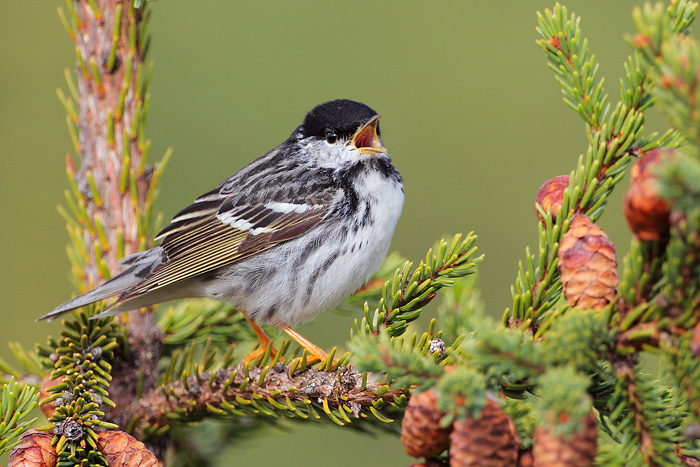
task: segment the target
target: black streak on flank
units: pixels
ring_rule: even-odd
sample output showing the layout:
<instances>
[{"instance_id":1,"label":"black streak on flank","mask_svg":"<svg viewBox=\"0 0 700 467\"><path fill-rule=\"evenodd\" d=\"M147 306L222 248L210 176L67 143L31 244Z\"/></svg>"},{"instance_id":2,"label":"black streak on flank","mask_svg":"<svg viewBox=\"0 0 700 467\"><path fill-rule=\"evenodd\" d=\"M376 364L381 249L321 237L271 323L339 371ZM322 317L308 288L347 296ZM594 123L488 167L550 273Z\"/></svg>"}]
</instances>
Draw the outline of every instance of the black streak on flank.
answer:
<instances>
[{"instance_id":1,"label":"black streak on flank","mask_svg":"<svg viewBox=\"0 0 700 467\"><path fill-rule=\"evenodd\" d=\"M330 267L340 255L340 251L336 250L334 253L325 260L321 267L315 270L312 276L306 291L306 296L304 301L304 305L308 305L310 301L314 286L319 276L327 271Z\"/></svg>"},{"instance_id":2,"label":"black streak on flank","mask_svg":"<svg viewBox=\"0 0 700 467\"><path fill-rule=\"evenodd\" d=\"M273 305L266 311L264 317L265 321L270 322L271 322L274 316L277 312L277 306Z\"/></svg>"},{"instance_id":3,"label":"black streak on flank","mask_svg":"<svg viewBox=\"0 0 700 467\"><path fill-rule=\"evenodd\" d=\"M370 204L369 203L365 203L365 209L362 220L361 221L361 227L367 227L370 223L372 219Z\"/></svg>"}]
</instances>

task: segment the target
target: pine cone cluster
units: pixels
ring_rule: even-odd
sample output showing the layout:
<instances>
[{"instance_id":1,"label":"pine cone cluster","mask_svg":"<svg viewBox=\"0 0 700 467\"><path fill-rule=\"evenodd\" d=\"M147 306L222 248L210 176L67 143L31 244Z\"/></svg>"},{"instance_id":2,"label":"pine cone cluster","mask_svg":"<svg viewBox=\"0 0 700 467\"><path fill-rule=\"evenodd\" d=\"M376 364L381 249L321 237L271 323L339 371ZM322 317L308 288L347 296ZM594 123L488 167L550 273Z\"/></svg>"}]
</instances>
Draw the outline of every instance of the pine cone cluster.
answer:
<instances>
[{"instance_id":1,"label":"pine cone cluster","mask_svg":"<svg viewBox=\"0 0 700 467\"><path fill-rule=\"evenodd\" d=\"M401 440L407 453L414 457L430 457L450 448L450 467L498 467L508 465L514 465L517 460L519 443L513 422L502 410L498 402L489 399L479 418L467 417L463 420L454 422L450 428L441 428L439 423L444 414L439 411L436 404L436 397L433 390L428 390L422 393L412 396L403 419ZM441 465L439 461L427 460L426 463L413 465L412 467Z\"/></svg>"},{"instance_id":2,"label":"pine cone cluster","mask_svg":"<svg viewBox=\"0 0 700 467\"><path fill-rule=\"evenodd\" d=\"M163 467L155 456L148 450L144 444L132 436L122 431L106 431L98 434L98 448L107 461L109 467ZM8 467L55 467L57 462L57 454L52 441L54 437L53 433L29 430L20 437L20 444L11 451L9 459Z\"/></svg>"},{"instance_id":3,"label":"pine cone cluster","mask_svg":"<svg viewBox=\"0 0 700 467\"><path fill-rule=\"evenodd\" d=\"M586 215L577 215L572 219L569 230L563 237L558 252L560 276L565 297L569 305L582 308L601 309L616 298L618 281L617 266L614 246L602 229L595 224Z\"/></svg>"},{"instance_id":4,"label":"pine cone cluster","mask_svg":"<svg viewBox=\"0 0 700 467\"><path fill-rule=\"evenodd\" d=\"M669 230L670 205L658 193L658 177L654 174L655 168L674 157L674 151L669 149L654 149L643 155L631 169L631 184L625 195L623 207L626 220L635 237L640 241L661 241L667 237Z\"/></svg>"},{"instance_id":5,"label":"pine cone cluster","mask_svg":"<svg viewBox=\"0 0 700 467\"><path fill-rule=\"evenodd\" d=\"M538 427L535 433L535 442L533 450L534 467L591 467L597 450L597 425L595 413L591 413L583 422L580 430L572 435L568 440L561 435L555 435L546 427Z\"/></svg>"}]
</instances>

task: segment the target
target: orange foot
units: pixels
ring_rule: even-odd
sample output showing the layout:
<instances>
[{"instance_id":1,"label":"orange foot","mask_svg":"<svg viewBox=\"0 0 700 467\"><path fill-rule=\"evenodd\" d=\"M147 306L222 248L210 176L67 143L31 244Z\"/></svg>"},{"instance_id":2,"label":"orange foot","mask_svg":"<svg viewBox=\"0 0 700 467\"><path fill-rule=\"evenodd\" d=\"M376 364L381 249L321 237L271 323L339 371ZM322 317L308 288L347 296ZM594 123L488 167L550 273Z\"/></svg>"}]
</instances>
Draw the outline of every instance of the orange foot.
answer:
<instances>
[{"instance_id":1,"label":"orange foot","mask_svg":"<svg viewBox=\"0 0 700 467\"><path fill-rule=\"evenodd\" d=\"M306 365L311 365L322 362L322 366L320 369L327 371L332 371L336 368L338 364L336 360L332 359L336 349L334 348L330 356L324 351L294 330L286 325L276 325L282 330L303 347L306 351L306 355L292 361L289 366L290 370L287 370L293 373L301 364L303 359L306 358Z\"/></svg>"},{"instance_id":2,"label":"orange foot","mask_svg":"<svg viewBox=\"0 0 700 467\"><path fill-rule=\"evenodd\" d=\"M312 365L319 362L327 362L326 369L333 369L336 365L335 361L328 362L328 355L322 349L311 342L296 331L287 325L277 324L276 326L283 331L303 347L306 351L306 365ZM247 364L265 355L270 346L270 355L273 359L277 356L278 350L272 345L272 341L256 322L248 317L246 313L242 311L243 315L257 336L261 345L243 358L243 362ZM293 367L295 368L301 363L301 357Z\"/></svg>"},{"instance_id":3,"label":"orange foot","mask_svg":"<svg viewBox=\"0 0 700 467\"><path fill-rule=\"evenodd\" d=\"M260 344L258 347L248 354L242 359L242 363L248 364L257 359L265 355L270 346L270 357L275 358L278 352L272 343L271 339L267 335L253 320L248 317L246 313L242 312L243 315L255 333L259 340Z\"/></svg>"},{"instance_id":4,"label":"orange foot","mask_svg":"<svg viewBox=\"0 0 700 467\"><path fill-rule=\"evenodd\" d=\"M279 328L287 334L304 348L308 352L307 363L310 364L325 361L328 357L324 351L287 325L276 325Z\"/></svg>"}]
</instances>

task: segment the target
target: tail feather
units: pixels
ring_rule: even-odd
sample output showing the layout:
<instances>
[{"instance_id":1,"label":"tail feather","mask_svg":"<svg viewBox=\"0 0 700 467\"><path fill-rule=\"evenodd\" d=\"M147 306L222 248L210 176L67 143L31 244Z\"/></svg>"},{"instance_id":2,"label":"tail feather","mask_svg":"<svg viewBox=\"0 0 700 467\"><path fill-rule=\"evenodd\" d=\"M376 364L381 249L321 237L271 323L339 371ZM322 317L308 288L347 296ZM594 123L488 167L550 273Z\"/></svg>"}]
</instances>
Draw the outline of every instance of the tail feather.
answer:
<instances>
[{"instance_id":1,"label":"tail feather","mask_svg":"<svg viewBox=\"0 0 700 467\"><path fill-rule=\"evenodd\" d=\"M130 266L118 275L94 289L70 300L60 305L52 311L37 319L37 321L46 320L50 321L63 314L86 305L125 293L141 282L151 273L154 268L167 259L161 247L156 247L149 250L127 257L121 266ZM124 310L113 310L112 307L119 305L118 301L108 307L109 314L116 314Z\"/></svg>"},{"instance_id":2,"label":"tail feather","mask_svg":"<svg viewBox=\"0 0 700 467\"><path fill-rule=\"evenodd\" d=\"M109 281L86 293L72 299L60 305L50 312L37 319L37 321L45 320L50 321L59 316L70 311L92 303L118 295L126 291L142 280L135 276L130 271L127 271L115 277Z\"/></svg>"}]
</instances>

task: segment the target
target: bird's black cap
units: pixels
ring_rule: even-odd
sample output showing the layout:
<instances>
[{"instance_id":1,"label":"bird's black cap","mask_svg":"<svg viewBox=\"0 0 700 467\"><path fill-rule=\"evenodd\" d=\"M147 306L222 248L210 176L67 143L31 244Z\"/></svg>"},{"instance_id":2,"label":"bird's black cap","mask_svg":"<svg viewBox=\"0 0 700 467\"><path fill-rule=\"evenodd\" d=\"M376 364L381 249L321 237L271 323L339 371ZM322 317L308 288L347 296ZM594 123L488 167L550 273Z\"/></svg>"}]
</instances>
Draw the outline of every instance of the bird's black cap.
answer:
<instances>
[{"instance_id":1,"label":"bird's black cap","mask_svg":"<svg viewBox=\"0 0 700 467\"><path fill-rule=\"evenodd\" d=\"M312 136L317 137L321 139L326 137L326 133L329 129L334 132L341 138L350 138L360 126L366 123L378 113L368 106L358 102L346 99L340 99L331 101L318 105L307 114L300 128L301 132L305 137Z\"/></svg>"}]
</instances>

